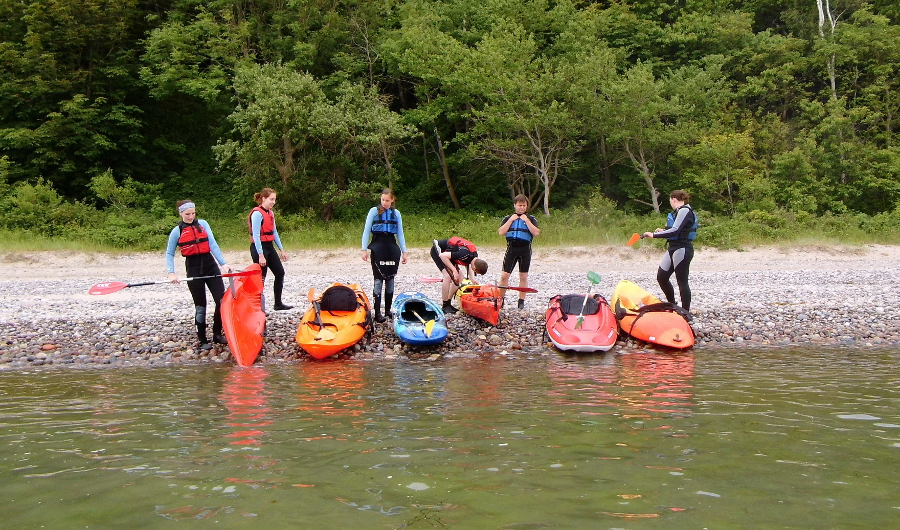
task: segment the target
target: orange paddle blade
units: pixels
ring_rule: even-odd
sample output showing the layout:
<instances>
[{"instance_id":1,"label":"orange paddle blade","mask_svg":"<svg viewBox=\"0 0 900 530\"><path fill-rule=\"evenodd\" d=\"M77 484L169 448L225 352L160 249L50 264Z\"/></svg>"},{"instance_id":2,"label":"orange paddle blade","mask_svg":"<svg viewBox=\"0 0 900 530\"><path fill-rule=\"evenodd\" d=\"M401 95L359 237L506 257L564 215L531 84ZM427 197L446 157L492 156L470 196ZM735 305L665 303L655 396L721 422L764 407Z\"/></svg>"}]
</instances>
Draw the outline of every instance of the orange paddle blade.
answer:
<instances>
[{"instance_id":1,"label":"orange paddle blade","mask_svg":"<svg viewBox=\"0 0 900 530\"><path fill-rule=\"evenodd\" d=\"M626 246L630 246L634 245L637 241L641 239L641 237L639 233L634 233L628 241Z\"/></svg>"}]
</instances>

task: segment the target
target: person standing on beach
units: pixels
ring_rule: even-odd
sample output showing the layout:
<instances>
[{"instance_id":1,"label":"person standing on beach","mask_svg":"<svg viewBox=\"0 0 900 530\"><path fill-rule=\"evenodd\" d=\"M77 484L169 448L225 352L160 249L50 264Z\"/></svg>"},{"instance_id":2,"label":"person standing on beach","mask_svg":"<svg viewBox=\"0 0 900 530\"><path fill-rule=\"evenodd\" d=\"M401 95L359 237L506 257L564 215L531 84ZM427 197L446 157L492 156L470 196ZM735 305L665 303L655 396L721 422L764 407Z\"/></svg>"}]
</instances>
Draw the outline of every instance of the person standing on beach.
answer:
<instances>
[{"instance_id":1,"label":"person standing on beach","mask_svg":"<svg viewBox=\"0 0 900 530\"><path fill-rule=\"evenodd\" d=\"M673 212L667 215L666 229L659 228L652 232L645 232L642 237L649 238L664 238L668 240L668 246L659 266L657 276L658 283L669 303L675 303L674 289L670 281L670 277L674 272L679 289L682 308L689 311L691 303L691 292L688 281L690 264L694 255L693 240L695 239L699 223L697 215L689 204L690 194L682 190L675 190L670 193L670 202Z\"/></svg>"},{"instance_id":2,"label":"person standing on beach","mask_svg":"<svg viewBox=\"0 0 900 530\"><path fill-rule=\"evenodd\" d=\"M407 264L407 255L401 214L394 206L396 198L391 189L383 189L381 193L380 204L370 209L367 216L362 237L362 260L369 260L369 251L371 251L371 262L374 281L373 292L375 316L374 320L380 323L391 317L390 309L393 299L395 278L400 262ZM381 303L382 288L384 288L384 316L381 312Z\"/></svg>"},{"instance_id":3,"label":"person standing on beach","mask_svg":"<svg viewBox=\"0 0 900 530\"><path fill-rule=\"evenodd\" d=\"M459 265L466 265L466 277L469 278L471 272L481 275L487 274L488 264L483 260L478 258L477 249L474 244L462 238L455 236L449 239L441 240L433 240L433 245L431 251L431 257L442 273L442 290L443 310L445 314L455 314L458 310L451 305L453 295L459 286L462 279L459 269Z\"/></svg>"},{"instance_id":4,"label":"person standing on beach","mask_svg":"<svg viewBox=\"0 0 900 530\"><path fill-rule=\"evenodd\" d=\"M253 262L258 263L261 267L263 282L270 268L274 275L274 309L280 311L292 309L294 307L284 304L282 299L285 271L282 261L287 261L288 257L284 252L275 222L273 209L278 195L272 188L264 188L254 195L254 201L258 204L251 211L248 217L248 225L251 238L250 254Z\"/></svg>"},{"instance_id":5,"label":"person standing on beach","mask_svg":"<svg viewBox=\"0 0 900 530\"><path fill-rule=\"evenodd\" d=\"M229 274L233 269L227 263L206 220L197 219L195 204L189 200L182 200L175 203L182 221L177 224L170 233L165 256L169 280L174 283L180 282L175 274L174 259L176 248L180 249L181 253L185 258L186 273L188 277L214 276L221 275L220 265ZM202 280L194 280L187 282L195 307L195 322L201 350L208 350L212 347L207 338L206 310L207 306L206 288L208 288L215 304L213 323L213 342L226 345L227 341L223 333L220 305L225 289L223 281L219 276Z\"/></svg>"},{"instance_id":6,"label":"person standing on beach","mask_svg":"<svg viewBox=\"0 0 900 530\"><path fill-rule=\"evenodd\" d=\"M498 230L499 235L507 237L507 248L504 258L499 284L501 291L501 298L505 299L506 287L514 267L518 262L519 270L519 287L528 287L528 275L532 254L532 239L541 233L535 216L526 213L529 205L528 197L521 194L514 197L514 205L515 213L504 217ZM519 291L518 309L524 309L524 305L526 293Z\"/></svg>"}]
</instances>

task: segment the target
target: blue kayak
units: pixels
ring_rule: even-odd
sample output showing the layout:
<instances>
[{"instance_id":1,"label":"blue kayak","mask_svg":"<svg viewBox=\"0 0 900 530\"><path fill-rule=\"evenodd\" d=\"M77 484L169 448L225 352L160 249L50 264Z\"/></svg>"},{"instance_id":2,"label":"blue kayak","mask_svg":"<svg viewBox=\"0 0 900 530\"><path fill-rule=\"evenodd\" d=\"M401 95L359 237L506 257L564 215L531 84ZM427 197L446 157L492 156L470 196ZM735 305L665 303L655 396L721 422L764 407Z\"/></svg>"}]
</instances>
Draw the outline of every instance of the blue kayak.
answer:
<instances>
[{"instance_id":1,"label":"blue kayak","mask_svg":"<svg viewBox=\"0 0 900 530\"><path fill-rule=\"evenodd\" d=\"M405 292L398 295L391 306L394 330L402 342L414 345L424 345L440 343L445 340L448 334L445 315L438 304L420 292Z\"/></svg>"}]
</instances>

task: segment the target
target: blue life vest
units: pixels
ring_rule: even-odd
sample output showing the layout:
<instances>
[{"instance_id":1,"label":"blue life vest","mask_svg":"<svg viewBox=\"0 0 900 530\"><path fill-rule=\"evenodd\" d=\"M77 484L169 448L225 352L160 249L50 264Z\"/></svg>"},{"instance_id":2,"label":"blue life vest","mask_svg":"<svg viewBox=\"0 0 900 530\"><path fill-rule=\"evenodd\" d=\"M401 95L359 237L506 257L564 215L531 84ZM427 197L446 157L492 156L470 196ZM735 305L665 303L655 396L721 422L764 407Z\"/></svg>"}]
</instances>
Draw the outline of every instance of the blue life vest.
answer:
<instances>
[{"instance_id":1,"label":"blue life vest","mask_svg":"<svg viewBox=\"0 0 900 530\"><path fill-rule=\"evenodd\" d=\"M397 217L393 207L384 211L383 213L376 215L371 228L372 233L382 233L397 234L399 229L398 224Z\"/></svg>"},{"instance_id":2,"label":"blue life vest","mask_svg":"<svg viewBox=\"0 0 900 530\"><path fill-rule=\"evenodd\" d=\"M699 219L694 210L686 205L675 210L667 215L666 229L672 228L679 209L687 207L690 210L694 218L693 224L688 228L684 229L680 232L666 239L670 241L693 241L696 237L699 224Z\"/></svg>"},{"instance_id":3,"label":"blue life vest","mask_svg":"<svg viewBox=\"0 0 900 530\"><path fill-rule=\"evenodd\" d=\"M510 226L510 227L506 234L506 238L509 240L522 240L528 242L532 242L533 236L530 232L526 223L520 219L515 219Z\"/></svg>"}]
</instances>

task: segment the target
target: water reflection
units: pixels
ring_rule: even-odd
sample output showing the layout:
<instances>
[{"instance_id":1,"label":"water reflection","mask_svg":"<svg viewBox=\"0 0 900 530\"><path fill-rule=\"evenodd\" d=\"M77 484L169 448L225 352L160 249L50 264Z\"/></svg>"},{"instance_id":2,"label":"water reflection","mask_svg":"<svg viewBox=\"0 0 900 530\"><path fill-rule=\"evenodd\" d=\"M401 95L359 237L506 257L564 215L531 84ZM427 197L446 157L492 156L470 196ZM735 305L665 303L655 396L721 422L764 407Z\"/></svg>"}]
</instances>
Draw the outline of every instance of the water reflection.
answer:
<instances>
[{"instance_id":1,"label":"water reflection","mask_svg":"<svg viewBox=\"0 0 900 530\"><path fill-rule=\"evenodd\" d=\"M247 368L235 368L226 375L219 398L228 410L226 426L238 429L225 435L231 445L244 445L261 446L260 438L265 435L265 427L271 426L272 422L269 416L270 409L267 405L265 381L269 374L266 368L260 367L249 367Z\"/></svg>"},{"instance_id":2,"label":"water reflection","mask_svg":"<svg viewBox=\"0 0 900 530\"><path fill-rule=\"evenodd\" d=\"M359 528L639 528L661 523L679 528L699 528L818 527L823 520L836 527L893 527L899 510L896 500L900 479L893 466L900 450L900 359L896 353L841 355L830 352L697 352L586 356L536 355L528 358L500 357L430 363L403 361L388 363L345 361L248 368L193 368L0 375L0 490L5 495L4 525L15 527L169 527L173 521L198 520L224 528L257 525L288 529L299 524Z\"/></svg>"}]
</instances>

